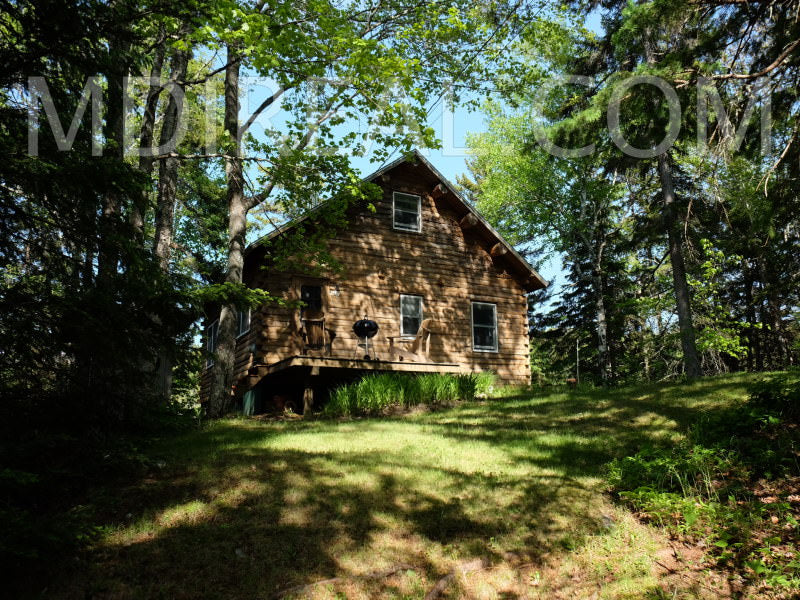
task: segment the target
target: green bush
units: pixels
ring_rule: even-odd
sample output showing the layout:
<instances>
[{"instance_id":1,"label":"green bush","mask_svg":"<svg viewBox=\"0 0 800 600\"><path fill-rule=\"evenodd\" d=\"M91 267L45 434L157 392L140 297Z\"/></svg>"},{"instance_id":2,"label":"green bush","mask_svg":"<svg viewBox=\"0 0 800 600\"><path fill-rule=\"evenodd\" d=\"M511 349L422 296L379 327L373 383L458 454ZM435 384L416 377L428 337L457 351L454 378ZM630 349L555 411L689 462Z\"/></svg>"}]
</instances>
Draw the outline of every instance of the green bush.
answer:
<instances>
[{"instance_id":1,"label":"green bush","mask_svg":"<svg viewBox=\"0 0 800 600\"><path fill-rule=\"evenodd\" d=\"M620 490L631 490L644 487L712 499L718 499L721 473L733 473L739 470L736 453L723 448L694 445L687 442L671 448L663 449L647 448L634 455L613 461L609 468L609 480L613 487Z\"/></svg>"},{"instance_id":2,"label":"green bush","mask_svg":"<svg viewBox=\"0 0 800 600\"><path fill-rule=\"evenodd\" d=\"M776 376L759 382L747 400L722 412L704 415L690 427L684 440L671 447L645 448L633 455L614 460L608 467L608 480L618 497L645 518L677 535L704 540L709 553L719 564L739 569L749 577L774 585L800 589L800 561L793 558L798 555L799 518L790 504L776 496L769 500L754 493L764 478L780 489L783 478L790 482L800 474L796 453L796 431L786 423L795 422L800 414L800 397L795 380L785 376Z\"/></svg>"},{"instance_id":3,"label":"green bush","mask_svg":"<svg viewBox=\"0 0 800 600\"><path fill-rule=\"evenodd\" d=\"M330 416L369 415L381 413L392 407L404 407L408 408L421 404L433 405L451 403L459 400L468 401L474 400L476 396L485 395L492 389L496 380L493 373L484 373L457 375L436 373L415 375L393 373L370 374L355 382L343 385L333 390L323 412Z\"/></svg>"},{"instance_id":4,"label":"green bush","mask_svg":"<svg viewBox=\"0 0 800 600\"><path fill-rule=\"evenodd\" d=\"M755 384L751 390L748 404L757 409L761 409L765 416L796 422L800 419L800 384L797 380L786 375L776 375L762 380Z\"/></svg>"}]
</instances>

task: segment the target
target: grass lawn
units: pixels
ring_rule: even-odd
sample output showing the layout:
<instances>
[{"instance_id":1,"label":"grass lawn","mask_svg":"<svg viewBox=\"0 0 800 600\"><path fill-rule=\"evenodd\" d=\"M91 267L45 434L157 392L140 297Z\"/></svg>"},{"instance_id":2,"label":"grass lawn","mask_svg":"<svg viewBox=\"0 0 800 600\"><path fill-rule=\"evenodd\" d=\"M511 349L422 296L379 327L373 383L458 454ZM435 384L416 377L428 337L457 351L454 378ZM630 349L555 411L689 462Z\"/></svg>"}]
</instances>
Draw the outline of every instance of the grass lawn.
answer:
<instances>
[{"instance_id":1,"label":"grass lawn","mask_svg":"<svg viewBox=\"0 0 800 600\"><path fill-rule=\"evenodd\" d=\"M676 439L702 412L721 408L745 395L753 376L735 375L683 384L514 396L398 417L355 420L281 421L230 419L160 442L148 450L155 465L146 476L123 487L104 488L94 495L91 508L104 532L89 549L56 565L44 596L78 598L423 598L440 582L442 598L658 598L723 597L726 581L692 569L693 549L673 543L610 500L603 477L603 465L648 443Z\"/></svg>"}]
</instances>

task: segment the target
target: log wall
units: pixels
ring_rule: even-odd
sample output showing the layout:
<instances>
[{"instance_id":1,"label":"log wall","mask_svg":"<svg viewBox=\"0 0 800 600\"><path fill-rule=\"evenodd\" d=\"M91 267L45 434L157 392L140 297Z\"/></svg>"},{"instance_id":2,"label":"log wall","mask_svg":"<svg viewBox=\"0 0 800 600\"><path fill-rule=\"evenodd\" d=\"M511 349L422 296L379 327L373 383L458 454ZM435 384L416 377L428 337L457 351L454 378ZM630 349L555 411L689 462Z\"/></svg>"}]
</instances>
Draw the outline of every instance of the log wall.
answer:
<instances>
[{"instance_id":1,"label":"log wall","mask_svg":"<svg viewBox=\"0 0 800 600\"><path fill-rule=\"evenodd\" d=\"M511 274L504 264L504 253L491 251L497 240L485 240L473 235L470 220L465 218L466 209L445 194L435 198L430 194L438 181L425 167L405 163L377 182L383 189L383 198L375 204L376 212L363 210L352 213L347 228L328 242L329 252L345 267L342 272L327 278L317 278L265 270L251 264L246 269L249 284L260 287L289 300L299 300L300 285L319 284L323 287L323 305L327 327L336 333L331 355L349 358L356 356L357 339L352 330L353 323L365 315L379 323L380 331L372 341L379 358L389 359L389 336L400 336L400 294L413 294L423 296L424 318L434 318L438 328L431 341L430 361L462 364L474 371L492 370L505 383L526 384L530 378L526 295L518 277ZM253 311L250 331L238 340L236 365L237 377L243 377L254 363L270 364L302 352L299 310L269 305ZM484 352L472 350L471 309L472 300L497 304L498 352ZM416 194L422 198L422 231L418 233L392 229L392 195L394 191ZM264 260L263 253L255 252L248 256L249 261ZM255 356L249 351L252 344L256 346Z\"/></svg>"}]
</instances>

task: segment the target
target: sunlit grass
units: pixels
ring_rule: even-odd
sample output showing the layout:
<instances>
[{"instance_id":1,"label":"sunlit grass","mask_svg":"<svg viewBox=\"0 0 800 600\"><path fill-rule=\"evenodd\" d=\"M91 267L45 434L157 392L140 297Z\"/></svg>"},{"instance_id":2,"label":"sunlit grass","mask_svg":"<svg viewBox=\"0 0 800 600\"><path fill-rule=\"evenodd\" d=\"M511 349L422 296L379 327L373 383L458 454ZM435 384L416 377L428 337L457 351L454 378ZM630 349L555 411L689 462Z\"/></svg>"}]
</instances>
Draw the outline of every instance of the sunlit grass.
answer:
<instances>
[{"instance_id":1,"label":"sunlit grass","mask_svg":"<svg viewBox=\"0 0 800 600\"><path fill-rule=\"evenodd\" d=\"M337 582L305 589L303 596L323 598L422 598L438 579L463 562L482 557L490 567L454 578L446 597L500 598L511 597L554 598L558 590L573 597L628 598L658 585L654 559L664 540L612 503L605 490L603 465L652 441L675 439L699 414L745 396L746 376L732 376L684 384L604 391L584 390L540 393L462 404L450 409L391 418L273 422L233 418L158 444L150 452L166 465L126 488L112 491L94 508L107 533L77 562L71 562L60 581L64 596L203 598L266 598L290 587L338 576ZM385 578L360 577L398 565L414 567Z\"/></svg>"}]
</instances>

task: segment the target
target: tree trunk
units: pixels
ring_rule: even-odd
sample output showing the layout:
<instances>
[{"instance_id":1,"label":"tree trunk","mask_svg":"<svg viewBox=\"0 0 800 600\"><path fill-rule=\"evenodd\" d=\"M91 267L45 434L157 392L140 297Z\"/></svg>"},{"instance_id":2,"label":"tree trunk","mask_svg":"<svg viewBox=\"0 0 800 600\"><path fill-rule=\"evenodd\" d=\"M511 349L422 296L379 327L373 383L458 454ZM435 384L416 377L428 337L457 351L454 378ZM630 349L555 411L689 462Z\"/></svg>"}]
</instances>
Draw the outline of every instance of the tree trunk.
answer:
<instances>
[{"instance_id":1,"label":"tree trunk","mask_svg":"<svg viewBox=\"0 0 800 600\"><path fill-rule=\"evenodd\" d=\"M154 252L163 273L168 274L170 270L171 247L174 236L174 217L177 188L179 162L177 158L170 157L159 159L159 172L155 227ZM186 78L191 51L187 49L176 50L172 58L171 73L171 82L179 88L171 94L163 120L159 143L164 150L173 151L177 148L173 140L180 124L184 107L183 82ZM154 391L158 399L167 403L171 395L173 357L169 347L164 347L158 352L154 377Z\"/></svg>"},{"instance_id":2,"label":"tree trunk","mask_svg":"<svg viewBox=\"0 0 800 600\"><path fill-rule=\"evenodd\" d=\"M171 247L174 235L174 216L177 187L179 160L173 157L159 159L159 173L155 228L154 251L163 272L168 272L171 253ZM179 88L175 93L171 94L163 121L159 144L164 150L175 151L174 136L179 126L184 103L183 96L183 87L179 82L185 81L190 54L189 50L177 50L172 59L171 82Z\"/></svg>"},{"instance_id":3,"label":"tree trunk","mask_svg":"<svg viewBox=\"0 0 800 600\"><path fill-rule=\"evenodd\" d=\"M594 252L592 274L592 280L595 297L595 307L597 326L598 348L598 361L602 382L606 385L611 381L611 360L608 348L608 332L604 294L603 267L607 233L606 224L601 207L595 204L593 222ZM584 192L584 202L587 197Z\"/></svg>"},{"instance_id":4,"label":"tree trunk","mask_svg":"<svg viewBox=\"0 0 800 600\"><path fill-rule=\"evenodd\" d=\"M683 361L685 374L690 377L697 377L702 375L697 350L690 303L690 297L681 242L680 234L676 226L677 220L674 189L671 169L666 153L658 156L658 169L664 202L662 215L663 223L667 233L678 319L683 356Z\"/></svg>"},{"instance_id":5,"label":"tree trunk","mask_svg":"<svg viewBox=\"0 0 800 600\"><path fill-rule=\"evenodd\" d=\"M111 47L109 53L116 56L119 68L107 73L108 87L108 97L105 128L104 129L106 147L104 153L117 159L121 162L124 157L124 124L125 116L122 109L123 103L123 78L127 73L124 58L130 44L126 42L117 47ZM113 290L111 280L117 272L119 259L118 245L119 219L121 201L117 192L109 192L103 197L100 217L98 253L98 282L107 291Z\"/></svg>"},{"instance_id":6,"label":"tree trunk","mask_svg":"<svg viewBox=\"0 0 800 600\"><path fill-rule=\"evenodd\" d=\"M229 222L228 264L226 274L225 283L241 284L243 271L247 212L244 195L242 162L240 156L239 121L239 63L236 59L238 51L235 47L228 46L225 80L225 103L224 128L233 141L234 146L228 153L230 157L226 163L227 191ZM220 417L228 411L231 403L235 361L236 329L236 306L229 304L221 306L215 361L209 399L209 416Z\"/></svg>"},{"instance_id":7,"label":"tree trunk","mask_svg":"<svg viewBox=\"0 0 800 600\"><path fill-rule=\"evenodd\" d=\"M602 380L604 384L608 384L611 379L611 362L607 338L607 323L606 312L603 294L603 285L602 274L597 266L593 271L592 277L595 296L595 308L597 324L598 352L598 361Z\"/></svg>"},{"instance_id":8,"label":"tree trunk","mask_svg":"<svg viewBox=\"0 0 800 600\"><path fill-rule=\"evenodd\" d=\"M753 294L753 276L752 271L745 260L744 277L744 281L745 313L748 326L746 333L748 341L747 348L747 371L751 372L755 369L756 358L760 353L758 347L759 343L758 334L755 324L756 321Z\"/></svg>"},{"instance_id":9,"label":"tree trunk","mask_svg":"<svg viewBox=\"0 0 800 600\"><path fill-rule=\"evenodd\" d=\"M156 46L150 74L150 80L140 134L139 147L142 153L139 158L139 170L143 172L149 181L152 175L154 160L151 154L154 133L155 121L160 94L162 89L160 83L165 52L165 41ZM135 199L132 205L129 220L137 240L141 242L144 237L144 222L150 190L149 185L139 198Z\"/></svg>"}]
</instances>

